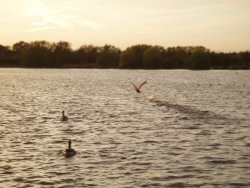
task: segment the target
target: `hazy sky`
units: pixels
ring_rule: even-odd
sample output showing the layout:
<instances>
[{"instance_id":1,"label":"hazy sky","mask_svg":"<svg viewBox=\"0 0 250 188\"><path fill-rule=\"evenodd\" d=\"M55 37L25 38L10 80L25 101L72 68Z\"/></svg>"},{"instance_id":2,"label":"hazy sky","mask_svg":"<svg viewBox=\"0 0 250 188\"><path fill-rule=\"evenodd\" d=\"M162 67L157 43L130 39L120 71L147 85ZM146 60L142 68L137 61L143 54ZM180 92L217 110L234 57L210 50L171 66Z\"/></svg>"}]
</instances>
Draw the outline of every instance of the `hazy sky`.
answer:
<instances>
[{"instance_id":1,"label":"hazy sky","mask_svg":"<svg viewBox=\"0 0 250 188\"><path fill-rule=\"evenodd\" d=\"M99 45L110 44L122 49L135 44L145 44L160 45L165 47L197 45L202 45L214 51L241 51L250 50L250 0L14 0L0 0L0 44L5 45L12 45L17 42L23 40L27 42L38 40L44 40L56 42L61 40L70 42L74 49L79 47L84 44L90 44Z\"/></svg>"}]
</instances>

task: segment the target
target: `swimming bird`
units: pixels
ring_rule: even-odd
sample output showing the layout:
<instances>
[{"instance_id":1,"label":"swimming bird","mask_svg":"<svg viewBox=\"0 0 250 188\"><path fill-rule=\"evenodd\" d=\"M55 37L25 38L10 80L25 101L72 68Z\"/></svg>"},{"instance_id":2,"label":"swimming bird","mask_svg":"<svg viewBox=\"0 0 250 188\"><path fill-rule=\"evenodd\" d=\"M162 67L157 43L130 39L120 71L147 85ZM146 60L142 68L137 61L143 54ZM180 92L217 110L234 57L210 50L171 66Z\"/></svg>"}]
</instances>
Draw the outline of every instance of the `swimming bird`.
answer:
<instances>
[{"instance_id":1,"label":"swimming bird","mask_svg":"<svg viewBox=\"0 0 250 188\"><path fill-rule=\"evenodd\" d=\"M62 115L60 119L62 120L60 121L67 121L68 119L69 118L65 115L64 111L62 111Z\"/></svg>"},{"instance_id":2,"label":"swimming bird","mask_svg":"<svg viewBox=\"0 0 250 188\"><path fill-rule=\"evenodd\" d=\"M133 82L132 85L133 85L135 90L137 93L141 93L141 90L140 90L143 85L147 83L147 81L145 81L138 86L140 87L137 87Z\"/></svg>"},{"instance_id":3,"label":"swimming bird","mask_svg":"<svg viewBox=\"0 0 250 188\"><path fill-rule=\"evenodd\" d=\"M64 153L62 154L66 157L71 157L75 155L76 153L76 151L72 148L71 147L71 140L69 140L68 143L68 148L65 148L62 153Z\"/></svg>"}]
</instances>

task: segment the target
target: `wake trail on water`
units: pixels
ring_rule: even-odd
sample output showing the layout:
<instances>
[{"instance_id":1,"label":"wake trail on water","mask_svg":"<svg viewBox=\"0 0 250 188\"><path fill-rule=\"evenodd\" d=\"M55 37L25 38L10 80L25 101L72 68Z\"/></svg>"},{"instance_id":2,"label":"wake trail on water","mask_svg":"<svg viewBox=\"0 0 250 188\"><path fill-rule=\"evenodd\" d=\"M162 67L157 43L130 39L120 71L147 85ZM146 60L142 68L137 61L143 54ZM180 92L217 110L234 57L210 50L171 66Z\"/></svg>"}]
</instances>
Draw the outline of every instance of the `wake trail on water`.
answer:
<instances>
[{"instance_id":1,"label":"wake trail on water","mask_svg":"<svg viewBox=\"0 0 250 188\"><path fill-rule=\"evenodd\" d=\"M148 96L147 99L156 106L161 107L165 107L169 110L174 110L176 114L177 113L185 114L186 118L183 118L187 120L189 119L201 121L207 123L209 122L213 122L213 124L223 124L227 123L228 124L235 124L237 120L237 119L230 117L226 115L220 114L207 109L197 109L196 107L189 105L184 105L180 104L172 103L166 100L159 99L152 95L153 96Z\"/></svg>"}]
</instances>

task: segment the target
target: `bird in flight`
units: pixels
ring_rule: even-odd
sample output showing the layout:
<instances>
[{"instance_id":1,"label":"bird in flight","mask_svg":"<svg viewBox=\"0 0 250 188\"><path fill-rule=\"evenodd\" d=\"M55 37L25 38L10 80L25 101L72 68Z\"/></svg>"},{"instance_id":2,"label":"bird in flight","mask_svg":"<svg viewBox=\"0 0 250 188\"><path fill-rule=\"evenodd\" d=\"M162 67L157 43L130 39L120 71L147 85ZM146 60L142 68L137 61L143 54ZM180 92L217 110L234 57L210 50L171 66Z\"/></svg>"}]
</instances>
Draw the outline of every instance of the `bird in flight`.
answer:
<instances>
[{"instance_id":1,"label":"bird in flight","mask_svg":"<svg viewBox=\"0 0 250 188\"><path fill-rule=\"evenodd\" d=\"M141 90L140 90L143 85L147 83L147 81L145 81L142 83L137 87L133 82L132 85L133 85L135 90L137 93L141 93Z\"/></svg>"}]
</instances>

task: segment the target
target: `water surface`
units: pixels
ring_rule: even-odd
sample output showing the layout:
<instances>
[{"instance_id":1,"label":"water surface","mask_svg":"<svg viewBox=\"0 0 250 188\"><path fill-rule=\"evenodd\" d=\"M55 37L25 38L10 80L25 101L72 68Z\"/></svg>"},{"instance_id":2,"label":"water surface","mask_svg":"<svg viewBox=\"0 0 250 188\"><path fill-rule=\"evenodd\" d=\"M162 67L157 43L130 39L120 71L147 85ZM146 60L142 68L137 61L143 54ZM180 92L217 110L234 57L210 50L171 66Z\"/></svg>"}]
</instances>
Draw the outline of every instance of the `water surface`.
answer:
<instances>
[{"instance_id":1,"label":"water surface","mask_svg":"<svg viewBox=\"0 0 250 188\"><path fill-rule=\"evenodd\" d=\"M0 187L119 187L124 188L137 187L250 187L250 71L230 71L138 70L48 69L0 69L0 139L1 145L0 166ZM66 147L68 139L72 139L72 146L78 151L77 155L71 158L65 158L57 152ZM134 91L130 81L139 84L145 80L149 81L142 89L142 93L138 94ZM60 114L63 109L69 118L68 122L60 122Z\"/></svg>"}]
</instances>

